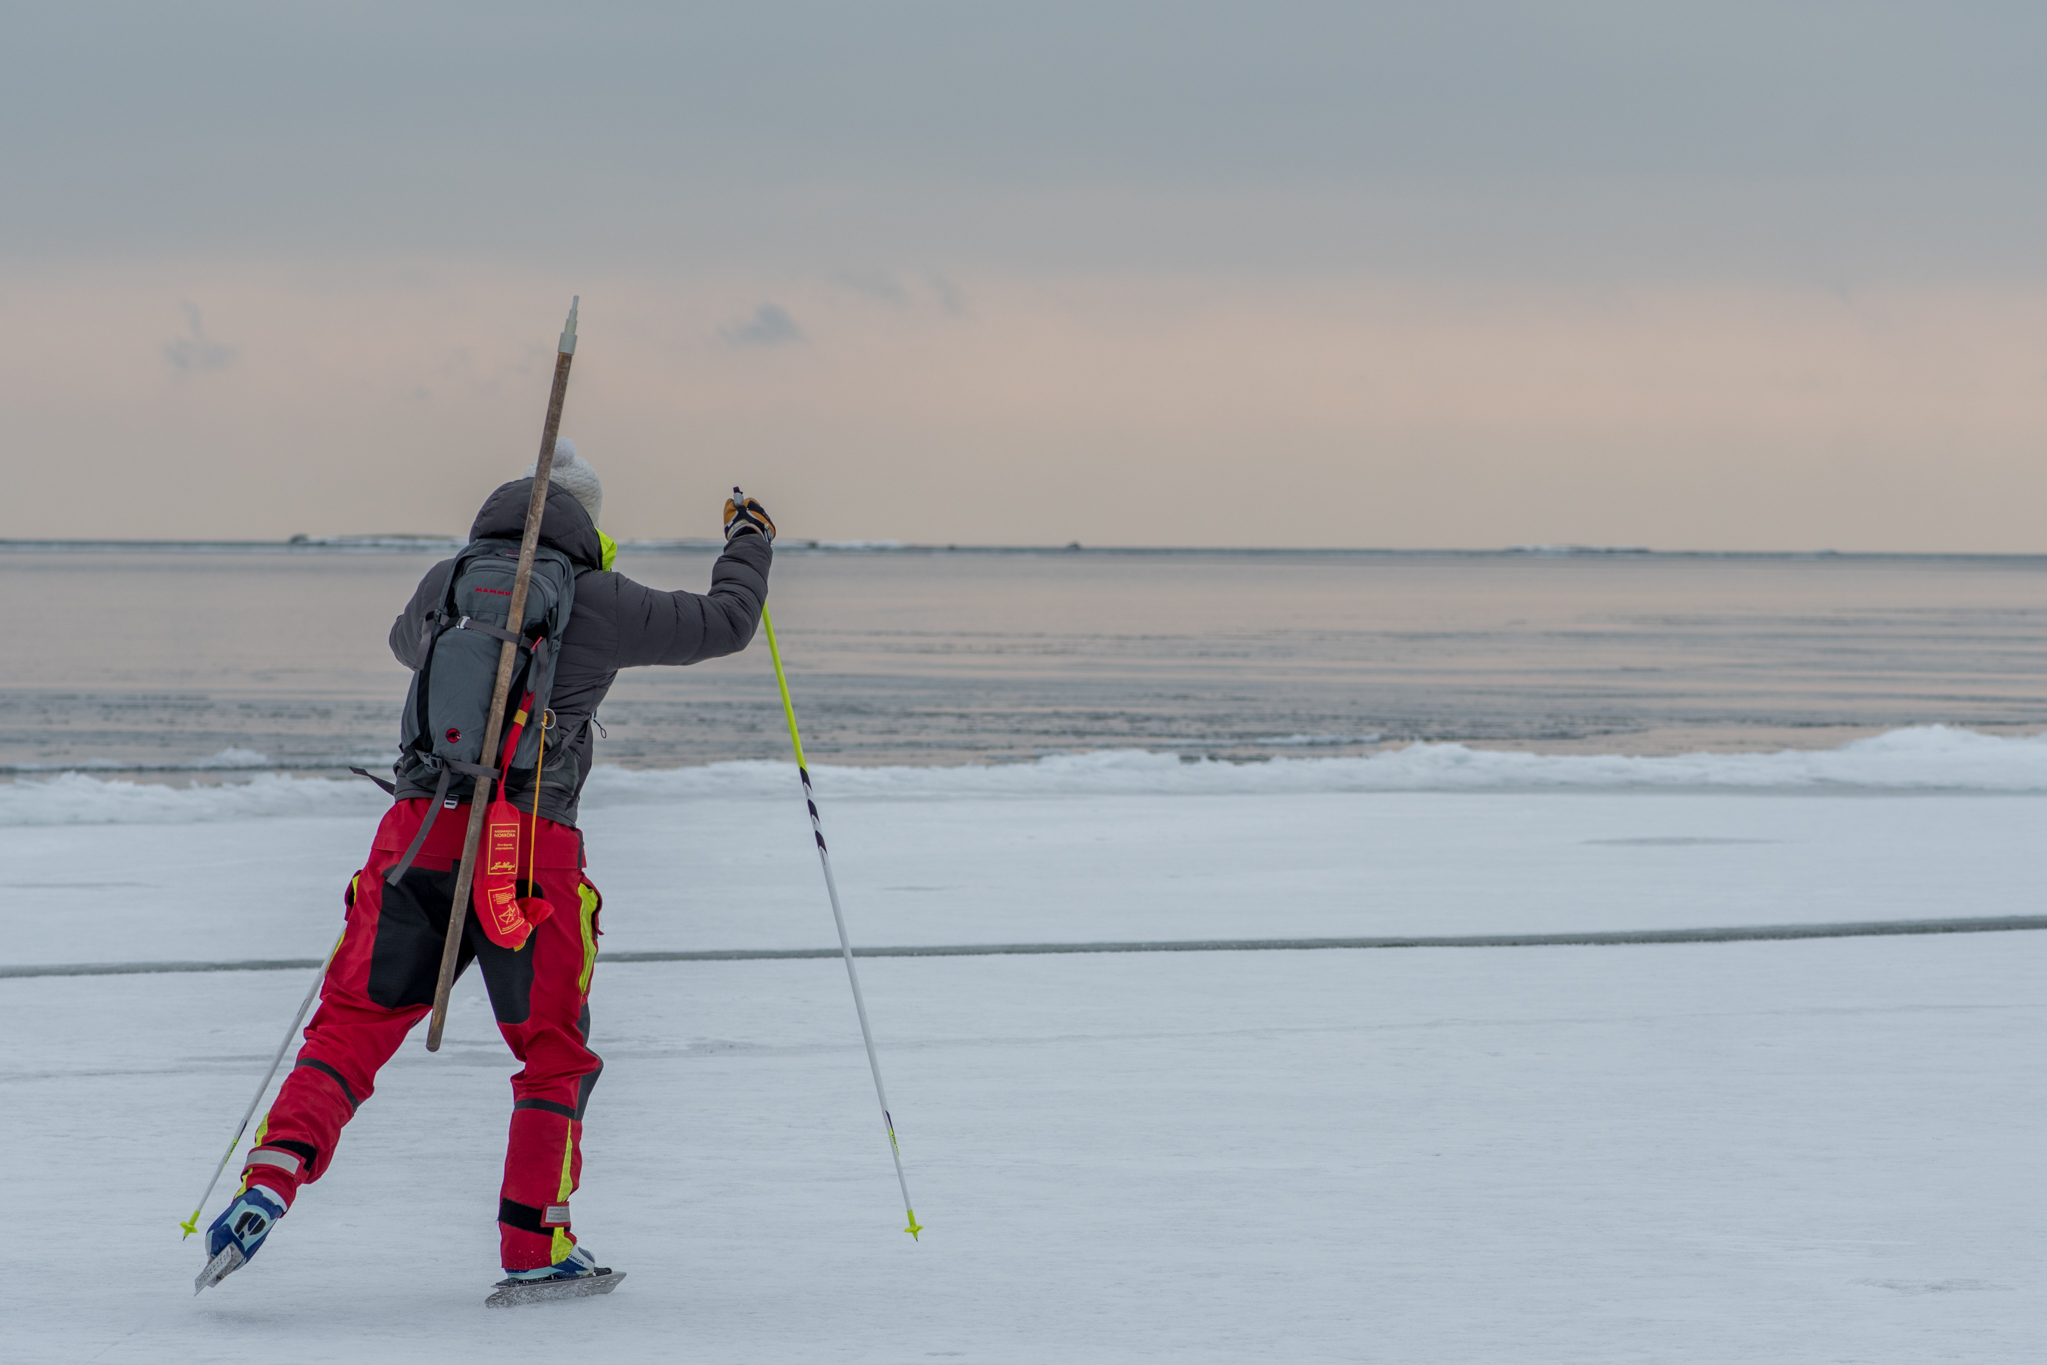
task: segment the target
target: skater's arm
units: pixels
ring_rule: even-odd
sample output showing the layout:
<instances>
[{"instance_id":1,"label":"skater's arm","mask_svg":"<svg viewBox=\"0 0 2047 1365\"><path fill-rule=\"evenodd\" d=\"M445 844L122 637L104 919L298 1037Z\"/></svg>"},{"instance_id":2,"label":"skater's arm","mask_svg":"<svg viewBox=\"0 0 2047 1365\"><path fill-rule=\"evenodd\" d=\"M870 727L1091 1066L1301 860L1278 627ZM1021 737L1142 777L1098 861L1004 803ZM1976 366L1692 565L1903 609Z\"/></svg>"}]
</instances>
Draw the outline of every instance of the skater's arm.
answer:
<instances>
[{"instance_id":1,"label":"skater's arm","mask_svg":"<svg viewBox=\"0 0 2047 1365\"><path fill-rule=\"evenodd\" d=\"M411 600L395 620L389 638L389 644L395 659L408 668L417 671L422 661L416 657L421 640L423 624L444 599L454 560L437 563L420 582Z\"/></svg>"},{"instance_id":2,"label":"skater's arm","mask_svg":"<svg viewBox=\"0 0 2047 1365\"><path fill-rule=\"evenodd\" d=\"M613 666L684 665L739 652L753 637L765 602L772 549L766 537L750 534L733 538L713 568L710 592L659 592L618 574L588 575L578 583L578 611L587 589L611 595L602 614L616 622L618 631Z\"/></svg>"}]
</instances>

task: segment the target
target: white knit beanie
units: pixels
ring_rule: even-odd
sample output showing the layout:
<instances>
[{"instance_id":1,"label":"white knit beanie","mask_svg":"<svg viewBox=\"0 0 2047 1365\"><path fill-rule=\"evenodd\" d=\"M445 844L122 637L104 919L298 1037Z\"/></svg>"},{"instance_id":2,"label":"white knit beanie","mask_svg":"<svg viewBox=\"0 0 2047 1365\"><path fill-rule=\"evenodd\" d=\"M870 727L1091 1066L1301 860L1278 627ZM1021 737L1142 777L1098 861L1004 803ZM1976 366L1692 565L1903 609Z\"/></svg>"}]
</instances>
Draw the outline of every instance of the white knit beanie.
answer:
<instances>
[{"instance_id":1,"label":"white knit beanie","mask_svg":"<svg viewBox=\"0 0 2047 1365\"><path fill-rule=\"evenodd\" d=\"M551 467L550 483L570 493L590 515L593 525L600 525L603 496L601 481L592 467L578 455L572 441L565 437L557 437L555 457ZM523 474L531 479L537 472L537 459Z\"/></svg>"}]
</instances>

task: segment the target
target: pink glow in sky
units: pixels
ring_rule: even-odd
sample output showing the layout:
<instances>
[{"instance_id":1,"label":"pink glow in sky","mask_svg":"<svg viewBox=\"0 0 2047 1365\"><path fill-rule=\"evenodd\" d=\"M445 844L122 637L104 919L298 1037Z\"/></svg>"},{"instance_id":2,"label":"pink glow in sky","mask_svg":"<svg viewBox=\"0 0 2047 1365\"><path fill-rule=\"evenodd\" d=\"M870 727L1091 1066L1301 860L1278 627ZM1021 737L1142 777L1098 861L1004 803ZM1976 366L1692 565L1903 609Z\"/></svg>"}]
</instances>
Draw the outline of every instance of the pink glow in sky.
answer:
<instances>
[{"instance_id":1,"label":"pink glow in sky","mask_svg":"<svg viewBox=\"0 0 2047 1365\"><path fill-rule=\"evenodd\" d=\"M176 21L138 5L122 24L42 12L0 56L0 173L0 396L14 453L0 537L246 537L462 529L484 491L532 458L551 344L570 294L583 295L583 339L565 428L604 475L615 536L712 535L723 487L744 481L797 536L965 543L1451 546L1575 543L1689 548L2040 551L2047 480L2047 297L2038 137L2047 98L2018 54L2041 50L2043 18L2022 6L1849 5L1688 7L1495 4L1225 8L765 6L713 17L622 5L583 19L540 7L198 7Z\"/></svg>"}]
</instances>

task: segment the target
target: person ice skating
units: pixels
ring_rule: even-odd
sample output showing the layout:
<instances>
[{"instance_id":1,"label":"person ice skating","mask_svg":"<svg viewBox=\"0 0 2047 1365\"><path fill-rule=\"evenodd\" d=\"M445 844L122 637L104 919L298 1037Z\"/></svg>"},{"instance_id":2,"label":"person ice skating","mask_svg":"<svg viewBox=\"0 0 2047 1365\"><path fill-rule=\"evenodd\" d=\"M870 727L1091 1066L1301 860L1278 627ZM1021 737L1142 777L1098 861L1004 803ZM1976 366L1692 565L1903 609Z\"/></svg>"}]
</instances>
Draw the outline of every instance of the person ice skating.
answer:
<instances>
[{"instance_id":1,"label":"person ice skating","mask_svg":"<svg viewBox=\"0 0 2047 1365\"><path fill-rule=\"evenodd\" d=\"M585 871L577 800L591 765L593 716L621 667L688 664L740 651L755 633L765 602L775 526L756 500L724 503L726 543L707 594L656 591L611 571L616 545L598 528L603 495L598 475L565 438L557 444L540 532L540 550L557 552L555 573L573 576L571 607L556 640L536 642L532 598L520 644L554 669L545 713L527 719L545 740L522 748L508 705L506 753L533 751L533 763L504 767L504 797L519 814L518 913L502 924L477 913L466 917L458 966L479 960L499 1030L524 1068L512 1077L513 1105L498 1211L503 1286L607 1275L572 1232L571 1196L580 1183L582 1123L603 1063L589 1047L591 989L602 900ZM235 1197L208 1229L209 1258L232 1248L252 1257L300 1192L327 1171L344 1125L373 1094L376 1074L433 1002L475 778L478 765L437 761L414 723L395 773L394 802L378 828L369 858L346 888L346 925L294 1066L259 1128ZM488 604L501 589L479 585L466 565L521 536L535 470L491 493L470 528L470 550L429 570L393 626L389 646L415 676L413 705L422 710L453 682L424 674L429 665L449 671L434 643L441 632L478 627L469 616L453 621L452 597Z\"/></svg>"}]
</instances>

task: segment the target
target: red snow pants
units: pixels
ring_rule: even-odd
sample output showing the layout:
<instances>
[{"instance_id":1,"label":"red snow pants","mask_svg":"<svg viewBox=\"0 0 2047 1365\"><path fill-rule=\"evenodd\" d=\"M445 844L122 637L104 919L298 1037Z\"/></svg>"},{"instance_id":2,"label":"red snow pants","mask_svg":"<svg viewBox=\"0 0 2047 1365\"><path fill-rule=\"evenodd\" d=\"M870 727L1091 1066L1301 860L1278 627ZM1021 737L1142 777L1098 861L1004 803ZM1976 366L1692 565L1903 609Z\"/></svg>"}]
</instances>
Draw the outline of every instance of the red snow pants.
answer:
<instances>
[{"instance_id":1,"label":"red snow pants","mask_svg":"<svg viewBox=\"0 0 2047 1365\"><path fill-rule=\"evenodd\" d=\"M375 1077L414 1025L430 1013L469 810L467 804L441 809L414 864L394 886L384 875L401 861L431 803L418 799L396 802L381 822L369 860L348 888L346 927L294 1066L256 1135L243 1180L272 1187L288 1202L327 1170L343 1126L373 1094ZM540 819L533 853L535 891L521 881L520 895L539 894L555 908L517 951L492 944L471 912L466 918L457 974L479 959L500 1032L524 1068L512 1077L513 1103L498 1218L503 1266L512 1271L560 1262L575 1244L569 1217L570 1196L579 1183L582 1116L603 1063L588 1047L588 994L595 962L601 897L582 874L581 840L575 829ZM520 870L525 873L533 821L521 820Z\"/></svg>"}]
</instances>

